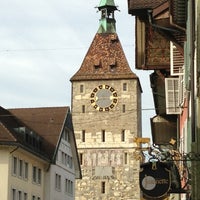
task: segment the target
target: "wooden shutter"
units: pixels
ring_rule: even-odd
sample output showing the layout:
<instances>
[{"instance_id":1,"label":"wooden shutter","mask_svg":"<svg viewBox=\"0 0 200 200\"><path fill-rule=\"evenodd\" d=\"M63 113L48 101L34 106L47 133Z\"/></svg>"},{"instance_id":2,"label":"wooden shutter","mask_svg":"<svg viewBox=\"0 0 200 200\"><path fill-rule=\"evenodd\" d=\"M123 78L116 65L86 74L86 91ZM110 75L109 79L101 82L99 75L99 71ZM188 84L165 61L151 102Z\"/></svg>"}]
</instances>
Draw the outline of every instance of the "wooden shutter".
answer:
<instances>
[{"instance_id":1,"label":"wooden shutter","mask_svg":"<svg viewBox=\"0 0 200 200\"><path fill-rule=\"evenodd\" d=\"M184 57L183 56L177 48L171 41L170 43L170 72L171 76L183 75Z\"/></svg>"},{"instance_id":2,"label":"wooden shutter","mask_svg":"<svg viewBox=\"0 0 200 200\"><path fill-rule=\"evenodd\" d=\"M165 78L165 89L166 105L166 113L169 114L180 114L181 112L181 108L179 102L179 83L179 78Z\"/></svg>"}]
</instances>

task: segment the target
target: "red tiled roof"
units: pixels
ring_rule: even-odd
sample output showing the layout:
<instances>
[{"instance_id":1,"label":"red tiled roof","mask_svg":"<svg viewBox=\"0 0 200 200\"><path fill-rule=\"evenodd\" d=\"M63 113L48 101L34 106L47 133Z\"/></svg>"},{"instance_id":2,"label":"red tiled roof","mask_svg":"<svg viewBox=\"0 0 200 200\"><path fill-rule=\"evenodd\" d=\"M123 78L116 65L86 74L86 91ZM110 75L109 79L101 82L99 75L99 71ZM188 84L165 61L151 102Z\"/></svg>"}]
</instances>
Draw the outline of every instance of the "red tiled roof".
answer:
<instances>
[{"instance_id":1,"label":"red tiled roof","mask_svg":"<svg viewBox=\"0 0 200 200\"><path fill-rule=\"evenodd\" d=\"M86 55L80 68L71 79L71 81L89 80L110 79L134 79L138 78L131 70L128 63L120 42L116 33L97 33L94 38L90 47Z\"/></svg>"}]
</instances>

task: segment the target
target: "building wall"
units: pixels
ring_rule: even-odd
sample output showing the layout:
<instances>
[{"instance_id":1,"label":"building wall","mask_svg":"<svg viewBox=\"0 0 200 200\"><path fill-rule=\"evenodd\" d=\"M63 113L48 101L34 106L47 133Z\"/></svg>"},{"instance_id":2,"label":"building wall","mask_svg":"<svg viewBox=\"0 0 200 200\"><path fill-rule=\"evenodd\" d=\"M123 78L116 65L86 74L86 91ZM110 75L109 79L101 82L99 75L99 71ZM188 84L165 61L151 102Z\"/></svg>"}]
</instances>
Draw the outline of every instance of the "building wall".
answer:
<instances>
[{"instance_id":1,"label":"building wall","mask_svg":"<svg viewBox=\"0 0 200 200\"><path fill-rule=\"evenodd\" d=\"M50 169L46 177L46 180L48 184L49 182L49 187L44 188L47 189L45 193L45 200L64 200L62 199L73 200L74 198L74 189L73 190L73 194L70 193L66 191L65 186L66 188L66 180L69 180L73 182L74 185L75 183L74 174L72 174L61 167L60 167L56 165L51 165ZM60 182L60 188L56 188L56 174L60 176L61 177ZM72 187L74 188L74 186Z\"/></svg>"},{"instance_id":2,"label":"building wall","mask_svg":"<svg viewBox=\"0 0 200 200\"><path fill-rule=\"evenodd\" d=\"M65 199L72 200L75 198L75 169L73 164L72 151L71 146L68 140L70 138L66 135L71 133L65 129L65 139L62 138L60 144L59 142L59 146L57 154L56 165L51 165L46 175L46 182L48 185L48 187L45 187L45 200L61 200ZM57 184L56 186L56 182L57 180Z\"/></svg>"},{"instance_id":3,"label":"building wall","mask_svg":"<svg viewBox=\"0 0 200 200\"><path fill-rule=\"evenodd\" d=\"M0 199L6 199L4 200L8 199L8 175L9 169L8 171L9 167L9 152L8 150L1 147L0 148L0 176L1 174L0 183Z\"/></svg>"},{"instance_id":4,"label":"building wall","mask_svg":"<svg viewBox=\"0 0 200 200\"><path fill-rule=\"evenodd\" d=\"M134 137L137 137L141 135L141 110L137 110L141 107L141 97L138 82L135 78L134 80L118 80L73 82L72 87L72 114L74 127L82 171L83 176L82 180L77 180L76 187L76 200L97 199L115 200L120 199L140 199L139 184L139 161L135 159L135 145L133 142ZM112 110L101 112L94 109L90 102L90 96L94 88L102 84L107 84L115 89L118 95L118 103ZM105 131L105 142L102 142L102 131ZM127 91L123 91L123 84L127 82ZM126 135L123 142L122 135L123 130ZM82 106L85 105L85 113L82 113ZM83 92L80 92L80 86L83 85ZM125 105L125 112L123 112L123 105ZM83 132L85 132L85 138L83 138Z\"/></svg>"},{"instance_id":5,"label":"building wall","mask_svg":"<svg viewBox=\"0 0 200 200\"><path fill-rule=\"evenodd\" d=\"M0 174L4 174L5 178L4 178L6 181L6 176L8 180L6 185L7 189L3 191L0 195L5 195L4 193L8 192L7 193L7 198L0 198L3 199L13 199L13 190L15 190L15 199L20 199L19 196L20 194L22 199L24 198L24 195L27 195L28 199L31 199L34 195L36 199L37 198L44 199L44 175L47 165L44 161L23 150L19 148L9 148L6 153L5 156L7 159L7 163L8 169L4 168L4 172ZM33 167L35 167L36 171L36 179L37 180L33 181ZM27 177L25 174L25 163L28 163L27 168ZM17 165L14 167L14 161L13 160L15 157ZM14 173L14 168L17 170Z\"/></svg>"}]
</instances>

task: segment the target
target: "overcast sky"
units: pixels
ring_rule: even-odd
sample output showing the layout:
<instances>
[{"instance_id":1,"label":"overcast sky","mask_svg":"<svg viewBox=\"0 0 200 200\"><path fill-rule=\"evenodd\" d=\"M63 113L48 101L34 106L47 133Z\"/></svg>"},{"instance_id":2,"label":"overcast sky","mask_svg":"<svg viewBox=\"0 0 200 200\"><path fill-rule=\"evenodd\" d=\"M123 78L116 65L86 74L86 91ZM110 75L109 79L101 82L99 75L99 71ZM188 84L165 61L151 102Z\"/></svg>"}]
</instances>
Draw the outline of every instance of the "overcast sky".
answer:
<instances>
[{"instance_id":1,"label":"overcast sky","mask_svg":"<svg viewBox=\"0 0 200 200\"><path fill-rule=\"evenodd\" d=\"M33 107L50 106L70 106L71 102L71 83L69 80L72 76L79 68L98 29L100 14L95 7L99 4L100 0L80 0L76 1L64 0L5 0L0 2L0 97L0 105L5 108ZM134 52L135 48L134 39L134 18L128 14L127 0L114 0L120 11L115 14L117 22L116 21L117 32L132 71L137 74L140 79L143 91L142 97L143 101L142 105L143 111L143 132L144 136L150 134L150 123L149 118L154 116L153 108L152 97L149 80L149 72L135 70Z\"/></svg>"}]
</instances>

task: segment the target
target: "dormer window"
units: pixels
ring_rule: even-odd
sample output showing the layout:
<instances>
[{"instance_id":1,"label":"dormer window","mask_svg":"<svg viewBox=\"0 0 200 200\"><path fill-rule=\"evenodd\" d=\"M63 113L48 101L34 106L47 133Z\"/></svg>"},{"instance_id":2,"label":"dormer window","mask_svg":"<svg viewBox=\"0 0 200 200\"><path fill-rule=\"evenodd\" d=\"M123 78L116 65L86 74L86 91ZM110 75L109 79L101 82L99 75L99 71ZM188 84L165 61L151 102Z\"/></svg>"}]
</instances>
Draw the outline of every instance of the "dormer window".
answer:
<instances>
[{"instance_id":1,"label":"dormer window","mask_svg":"<svg viewBox=\"0 0 200 200\"><path fill-rule=\"evenodd\" d=\"M19 134L22 134L24 139L24 141L29 147L33 148L38 151L41 151L42 145L42 138L36 133L32 131L26 127L18 127L13 129Z\"/></svg>"},{"instance_id":2,"label":"dormer window","mask_svg":"<svg viewBox=\"0 0 200 200\"><path fill-rule=\"evenodd\" d=\"M95 59L94 62L94 67L95 71L99 70L100 66L101 68L101 63L100 59Z\"/></svg>"},{"instance_id":3,"label":"dormer window","mask_svg":"<svg viewBox=\"0 0 200 200\"><path fill-rule=\"evenodd\" d=\"M119 41L118 40L118 36L115 34L111 35L110 38L111 42Z\"/></svg>"},{"instance_id":4,"label":"dormer window","mask_svg":"<svg viewBox=\"0 0 200 200\"><path fill-rule=\"evenodd\" d=\"M117 67L116 63L116 59L114 58L110 58L109 63L111 73L112 72L116 71L116 67Z\"/></svg>"}]
</instances>

